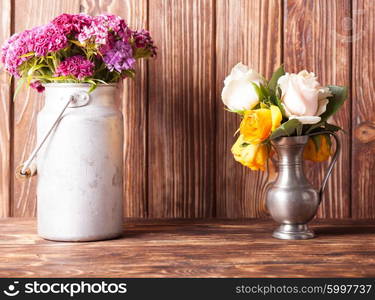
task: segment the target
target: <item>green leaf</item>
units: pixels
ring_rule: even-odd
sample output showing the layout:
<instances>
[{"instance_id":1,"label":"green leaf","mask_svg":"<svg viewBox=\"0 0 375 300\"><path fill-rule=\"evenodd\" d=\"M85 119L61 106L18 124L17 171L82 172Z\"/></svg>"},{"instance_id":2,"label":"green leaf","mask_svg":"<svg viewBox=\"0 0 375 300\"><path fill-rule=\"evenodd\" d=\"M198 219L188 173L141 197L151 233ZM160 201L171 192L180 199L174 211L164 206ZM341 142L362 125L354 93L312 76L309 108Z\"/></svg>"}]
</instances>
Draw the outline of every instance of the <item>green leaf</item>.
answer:
<instances>
[{"instance_id":1,"label":"green leaf","mask_svg":"<svg viewBox=\"0 0 375 300\"><path fill-rule=\"evenodd\" d=\"M228 108L224 108L225 110L230 112L239 114L239 115L243 116L245 111L237 110L232 110Z\"/></svg>"},{"instance_id":2,"label":"green leaf","mask_svg":"<svg viewBox=\"0 0 375 300\"><path fill-rule=\"evenodd\" d=\"M327 143L331 148L332 144L331 138L329 134L325 134L324 137L326 139Z\"/></svg>"},{"instance_id":3,"label":"green leaf","mask_svg":"<svg viewBox=\"0 0 375 300\"><path fill-rule=\"evenodd\" d=\"M122 72L123 74L133 79L134 79L135 75L135 70L133 69L128 69L130 70L126 70Z\"/></svg>"},{"instance_id":4,"label":"green leaf","mask_svg":"<svg viewBox=\"0 0 375 300\"><path fill-rule=\"evenodd\" d=\"M278 107L280 110L282 114L283 118L287 118L285 110L283 105L282 104L281 99L277 96L275 96L275 102L277 103L275 103Z\"/></svg>"},{"instance_id":5,"label":"green leaf","mask_svg":"<svg viewBox=\"0 0 375 300\"><path fill-rule=\"evenodd\" d=\"M341 127L337 126L333 124L328 123L326 122L324 127L325 129L326 130L334 132L341 130L342 130Z\"/></svg>"},{"instance_id":6,"label":"green leaf","mask_svg":"<svg viewBox=\"0 0 375 300\"><path fill-rule=\"evenodd\" d=\"M257 95L259 100L261 101L264 97L264 96L261 89L256 83L252 82L249 82L252 84Z\"/></svg>"},{"instance_id":7,"label":"green leaf","mask_svg":"<svg viewBox=\"0 0 375 300\"><path fill-rule=\"evenodd\" d=\"M94 91L97 87L97 84L96 83L92 83L90 89L88 91L89 94Z\"/></svg>"},{"instance_id":8,"label":"green leaf","mask_svg":"<svg viewBox=\"0 0 375 300\"><path fill-rule=\"evenodd\" d=\"M22 58L29 57L34 55L34 52L31 52L24 54L18 57Z\"/></svg>"},{"instance_id":9,"label":"green leaf","mask_svg":"<svg viewBox=\"0 0 375 300\"><path fill-rule=\"evenodd\" d=\"M316 150L317 151L319 151L321 144L321 140L320 135L315 135L310 137L314 143Z\"/></svg>"},{"instance_id":10,"label":"green leaf","mask_svg":"<svg viewBox=\"0 0 375 300\"><path fill-rule=\"evenodd\" d=\"M109 84L103 80L99 79L93 79L94 81L107 85Z\"/></svg>"},{"instance_id":11,"label":"green leaf","mask_svg":"<svg viewBox=\"0 0 375 300\"><path fill-rule=\"evenodd\" d=\"M310 126L304 125L307 126L308 129L306 130L305 134L307 134L311 132L315 129L321 126L326 122L323 121L321 121L315 124L309 125Z\"/></svg>"},{"instance_id":12,"label":"green leaf","mask_svg":"<svg viewBox=\"0 0 375 300\"><path fill-rule=\"evenodd\" d=\"M85 46L85 44L78 42L80 41L74 40L69 40L69 42L71 42L73 44L78 45L76 46L84 48Z\"/></svg>"},{"instance_id":13,"label":"green leaf","mask_svg":"<svg viewBox=\"0 0 375 300\"><path fill-rule=\"evenodd\" d=\"M42 68L48 68L48 65L40 64L36 65L35 65L29 69L27 74L29 78L31 76L32 76L34 72Z\"/></svg>"},{"instance_id":14,"label":"green leaf","mask_svg":"<svg viewBox=\"0 0 375 300\"><path fill-rule=\"evenodd\" d=\"M330 124L325 121L321 121L321 122L311 125L307 125L310 126L306 128L308 128L305 132L306 135L310 133L316 133L320 131L326 131L335 132L343 129L339 128L341 127L331 124ZM306 124L305 126L307 126Z\"/></svg>"},{"instance_id":15,"label":"green leaf","mask_svg":"<svg viewBox=\"0 0 375 300\"><path fill-rule=\"evenodd\" d=\"M14 95L13 100L14 100L19 92L23 86L26 80L26 78L22 77L17 81L17 84Z\"/></svg>"},{"instance_id":16,"label":"green leaf","mask_svg":"<svg viewBox=\"0 0 375 300\"><path fill-rule=\"evenodd\" d=\"M328 86L333 96L328 98L329 101L326 108L326 111L321 115L322 121L325 121L339 109L343 104L347 97L348 93L347 87L339 86Z\"/></svg>"},{"instance_id":17,"label":"green leaf","mask_svg":"<svg viewBox=\"0 0 375 300\"><path fill-rule=\"evenodd\" d=\"M268 88L276 92L277 82L280 77L284 75L285 75L285 71L283 65L281 65L273 74L268 84Z\"/></svg>"},{"instance_id":18,"label":"green leaf","mask_svg":"<svg viewBox=\"0 0 375 300\"><path fill-rule=\"evenodd\" d=\"M297 127L301 126L302 124L301 122L296 119L291 119L284 123L274 131L273 132L270 137L271 140L276 138L286 136L290 136L296 131Z\"/></svg>"},{"instance_id":19,"label":"green leaf","mask_svg":"<svg viewBox=\"0 0 375 300\"><path fill-rule=\"evenodd\" d=\"M259 87L263 96L266 98L270 97L270 93L267 87L266 87L262 84L260 84Z\"/></svg>"}]
</instances>

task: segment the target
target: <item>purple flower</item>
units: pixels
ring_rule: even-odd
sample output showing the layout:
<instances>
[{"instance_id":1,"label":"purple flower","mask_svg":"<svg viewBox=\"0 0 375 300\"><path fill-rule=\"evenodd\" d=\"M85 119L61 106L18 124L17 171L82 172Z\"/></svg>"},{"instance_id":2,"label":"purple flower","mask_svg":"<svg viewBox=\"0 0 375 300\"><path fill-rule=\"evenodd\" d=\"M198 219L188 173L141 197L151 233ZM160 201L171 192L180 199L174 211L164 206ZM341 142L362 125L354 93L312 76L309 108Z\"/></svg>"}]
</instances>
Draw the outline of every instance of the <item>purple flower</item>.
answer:
<instances>
[{"instance_id":1,"label":"purple flower","mask_svg":"<svg viewBox=\"0 0 375 300\"><path fill-rule=\"evenodd\" d=\"M100 54L104 55L107 51L111 50L114 46L116 41L114 34L110 34L108 37L107 42L104 44L100 46L99 50Z\"/></svg>"},{"instance_id":2,"label":"purple flower","mask_svg":"<svg viewBox=\"0 0 375 300\"><path fill-rule=\"evenodd\" d=\"M12 36L2 45L0 59L7 71L14 76L38 76L42 74L48 77L55 72L54 76L73 76L81 80L94 74L95 64L77 53L87 53L102 67L104 62L109 71L121 72L134 68L135 58L151 57L156 55L156 49L148 31L143 30L135 32L131 30L123 19L114 15L101 15L94 17L84 14L61 14L46 25L35 27ZM105 74L97 72L98 79L105 79L109 81L118 79L118 74ZM32 81L31 86L40 92L44 89L40 81ZM56 71L53 66L59 58L69 56L60 63ZM45 61L40 68L32 68L41 64L40 57L45 57Z\"/></svg>"},{"instance_id":3,"label":"purple flower","mask_svg":"<svg viewBox=\"0 0 375 300\"><path fill-rule=\"evenodd\" d=\"M103 60L110 71L116 70L116 71L120 72L124 70L132 69L135 62L131 45L121 40L115 41L114 47L106 52L103 58Z\"/></svg>"},{"instance_id":4,"label":"purple flower","mask_svg":"<svg viewBox=\"0 0 375 300\"><path fill-rule=\"evenodd\" d=\"M84 58L84 57L80 55L76 55L71 57L66 58L63 62L60 63L56 71L55 76L74 76L80 80L93 75L94 63Z\"/></svg>"},{"instance_id":5,"label":"purple flower","mask_svg":"<svg viewBox=\"0 0 375 300\"><path fill-rule=\"evenodd\" d=\"M156 47L155 47L152 39L149 32L145 30L138 30L133 33L133 36L136 49L137 48L142 48L148 50L150 50L151 56L152 57L156 55Z\"/></svg>"},{"instance_id":6,"label":"purple flower","mask_svg":"<svg viewBox=\"0 0 375 300\"><path fill-rule=\"evenodd\" d=\"M40 81L34 81L30 83L30 87L35 89L35 91L36 89L38 93L42 93L45 89L45 88Z\"/></svg>"}]
</instances>

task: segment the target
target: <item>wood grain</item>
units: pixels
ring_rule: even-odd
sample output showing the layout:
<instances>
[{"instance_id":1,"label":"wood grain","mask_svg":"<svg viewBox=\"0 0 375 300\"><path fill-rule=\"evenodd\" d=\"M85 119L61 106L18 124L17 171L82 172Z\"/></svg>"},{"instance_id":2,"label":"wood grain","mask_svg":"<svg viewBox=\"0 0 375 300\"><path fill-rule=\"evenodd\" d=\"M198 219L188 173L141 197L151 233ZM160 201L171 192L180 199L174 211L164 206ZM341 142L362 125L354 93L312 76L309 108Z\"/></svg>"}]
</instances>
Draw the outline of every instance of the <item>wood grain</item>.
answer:
<instances>
[{"instance_id":1,"label":"wood grain","mask_svg":"<svg viewBox=\"0 0 375 300\"><path fill-rule=\"evenodd\" d=\"M256 217L265 214L264 197L267 185L267 174L262 172L254 172L234 161L230 150L235 140L234 134L239 126L240 118L236 115L225 110L221 102L221 93L224 78L228 75L232 67L239 62L246 64L260 73L269 78L274 70L281 64L281 26L282 12L281 1L237 1L221 0L216 2L216 86L217 126L215 130L218 136L215 147L217 151L216 164L216 213L218 217L238 218L245 217Z\"/></svg>"},{"instance_id":2,"label":"wood grain","mask_svg":"<svg viewBox=\"0 0 375 300\"><path fill-rule=\"evenodd\" d=\"M375 223L368 221L359 222L330 220L313 224L312 227L318 235L316 239L301 241L284 241L271 238L272 229L277 225L267 220L228 221L214 220L126 221L122 238L109 241L77 243L45 241L35 234L36 225L34 220L25 218L0 219L0 277L7 277L226 277L375 277Z\"/></svg>"},{"instance_id":3,"label":"wood grain","mask_svg":"<svg viewBox=\"0 0 375 300\"><path fill-rule=\"evenodd\" d=\"M375 89L375 54L374 50L375 46L375 41L374 37L375 27L374 21L375 15L375 5L374 1L368 0L363 1L353 1L353 26L354 30L352 38L353 51L352 68L352 74L353 112L352 116L353 136L353 150L352 161L353 165L352 174L352 213L354 218L375 218L375 162L374 158L375 152L375 103L373 93Z\"/></svg>"},{"instance_id":4,"label":"wood grain","mask_svg":"<svg viewBox=\"0 0 375 300\"><path fill-rule=\"evenodd\" d=\"M324 1L326 0L312 1L286 0L284 7L284 59L285 67L288 72L298 72L304 69L315 72L322 85L332 84L350 86L350 44L347 39L351 32L346 25L347 20L350 16L350 0L344 0ZM343 149L333 173L330 178L319 212L318 217L335 218L341 218L350 216L350 186L351 182L350 161L351 104L349 99L341 110L333 117L332 122L339 125L347 131L349 135L341 134ZM309 179L318 187L322 181L327 164L309 163L305 169Z\"/></svg>"},{"instance_id":5,"label":"wood grain","mask_svg":"<svg viewBox=\"0 0 375 300\"><path fill-rule=\"evenodd\" d=\"M220 98L224 78L235 64L241 61L268 77L283 60L288 72L295 72L305 68L316 73L323 84L351 85L352 100L348 100L343 109L333 118L333 122L343 127L349 134L342 136L343 152L328 185L318 216L324 218L375 218L374 160L375 148L375 108L371 93L374 88L374 31L375 3L371 0L266 0L151 0L60 0L56 1L38 0L5 0L1 2L0 43L11 34L11 26L17 32L46 22L62 12L115 13L126 19L133 28L149 28L160 51L156 60L140 63L135 81L125 80L119 98L124 116L125 133L124 182L124 211L126 216L159 218L182 217L186 218L201 217L237 218L262 216L266 214L263 199L269 183L275 176L275 169L271 165L271 175L252 171L233 161L230 149L235 139L233 135L241 121L237 116L224 110ZM6 76L2 71L0 84L0 216L33 216L36 210L35 191L35 179L21 182L13 179L14 168L28 156L35 144L36 115L43 103L43 96L26 89L19 94L14 105L11 100L11 90ZM327 164L308 164L307 173L317 186L321 181Z\"/></svg>"},{"instance_id":6,"label":"wood grain","mask_svg":"<svg viewBox=\"0 0 375 300\"><path fill-rule=\"evenodd\" d=\"M124 118L124 215L127 217L146 217L148 213L147 208L147 169L146 165L147 157L146 153L147 147L146 143L147 139L147 86L148 81L147 70L147 62L143 60L142 62L138 63L136 78L133 80L127 79L119 85L119 96ZM125 19L132 30L139 29L148 28L147 13L147 0L136 1L132 0L120 1L102 1L84 0L81 5L81 11L92 15L96 15L106 13L115 14Z\"/></svg>"},{"instance_id":7,"label":"wood grain","mask_svg":"<svg viewBox=\"0 0 375 300\"><path fill-rule=\"evenodd\" d=\"M5 217L10 215L10 186L11 182L10 175L11 143L11 133L10 129L11 113L11 109L10 80L9 76L4 72L2 67L0 77L0 217ZM9 38L11 31L11 0L0 1L0 12L1 16L0 29L0 44L3 44L4 41Z\"/></svg>"},{"instance_id":8,"label":"wood grain","mask_svg":"<svg viewBox=\"0 0 375 300\"><path fill-rule=\"evenodd\" d=\"M34 148L36 141L36 117L43 104L43 95L35 92L27 87L23 87L25 88L18 94L14 104L14 141L13 145L14 151L14 161L12 175L16 166L26 160L28 156ZM59 0L55 1L41 0L35 0L31 1L25 0L17 0L17 5L15 5L15 31L19 32L38 25L45 24L56 16L62 13L77 13L79 10L79 2L72 0ZM31 216L35 215L36 209L36 201L35 186L36 182L35 178L25 181L14 180L12 206L12 216Z\"/></svg>"},{"instance_id":9,"label":"wood grain","mask_svg":"<svg viewBox=\"0 0 375 300\"><path fill-rule=\"evenodd\" d=\"M215 162L215 113L213 76L214 52L213 35L214 31L213 24L214 12L213 1L168 1L157 0L149 2L149 26L159 50L157 59L149 63L148 153L148 176L149 216L158 218L179 217L210 217L213 213Z\"/></svg>"}]
</instances>

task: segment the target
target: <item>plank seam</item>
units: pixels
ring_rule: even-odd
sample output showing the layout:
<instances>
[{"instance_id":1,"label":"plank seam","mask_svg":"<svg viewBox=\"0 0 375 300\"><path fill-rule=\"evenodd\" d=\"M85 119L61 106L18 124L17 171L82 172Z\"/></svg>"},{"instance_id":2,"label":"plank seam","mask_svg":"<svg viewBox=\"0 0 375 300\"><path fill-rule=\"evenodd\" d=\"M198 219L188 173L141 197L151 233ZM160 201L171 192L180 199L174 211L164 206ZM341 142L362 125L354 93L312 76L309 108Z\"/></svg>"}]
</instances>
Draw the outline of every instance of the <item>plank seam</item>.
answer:
<instances>
[{"instance_id":1,"label":"plank seam","mask_svg":"<svg viewBox=\"0 0 375 300\"><path fill-rule=\"evenodd\" d=\"M217 128L218 128L217 124L218 106L216 97L216 88L217 70L216 66L217 62L216 46L217 42L217 9L216 0L212 0L212 14L213 12L212 21L212 59L211 82L212 80L211 86L212 92L211 90L211 95L213 98L214 103L213 107L214 119L214 132L217 132ZM217 152L218 148L214 152L214 156L212 160L213 164L213 179L212 183L214 188L213 189L211 208L210 214L215 218L217 217L217 175L216 177L217 169ZM217 145L217 134L214 134L214 145Z\"/></svg>"},{"instance_id":2,"label":"plank seam","mask_svg":"<svg viewBox=\"0 0 375 300\"><path fill-rule=\"evenodd\" d=\"M145 64L146 96L146 100L144 105L146 105L145 114L146 114L145 119L145 136L144 140L145 146L145 169L144 173L145 177L145 182L144 189L145 187L143 203L144 201L143 215L147 218L149 218L149 172L149 167L148 169L149 163L149 101L150 103L149 97L150 93L149 68L149 61L147 60ZM148 30L151 22L149 22L150 16L150 0L146 0L146 24Z\"/></svg>"},{"instance_id":3,"label":"plank seam","mask_svg":"<svg viewBox=\"0 0 375 300\"><path fill-rule=\"evenodd\" d=\"M351 127L348 129L349 135L350 144L349 151L349 169L350 167L349 176L349 181L351 185L349 192L349 208L348 210L349 218L353 218L353 197L352 199L353 193L353 165L354 165L353 160L353 116L353 89L352 91L353 85L353 52L354 42L355 41L351 40L351 45L349 48L349 85L350 83L349 90L349 100L350 98L349 109L350 117L351 119L349 123ZM353 1L349 1L350 18L352 22L352 26L350 32L351 37L353 37L354 30L353 29L353 16L354 18L353 10L354 6Z\"/></svg>"},{"instance_id":4,"label":"plank seam","mask_svg":"<svg viewBox=\"0 0 375 300\"><path fill-rule=\"evenodd\" d=\"M14 104L13 97L15 89L15 81L13 77L9 87L9 121L8 127L9 125L9 165L8 163L9 171L9 181L8 179L9 185L8 210L7 214L10 218L14 216L14 183L15 179L13 175L14 157L14 149L15 151L14 142L14 129L15 121ZM15 0L10 0L10 30L11 36L15 31Z\"/></svg>"}]
</instances>

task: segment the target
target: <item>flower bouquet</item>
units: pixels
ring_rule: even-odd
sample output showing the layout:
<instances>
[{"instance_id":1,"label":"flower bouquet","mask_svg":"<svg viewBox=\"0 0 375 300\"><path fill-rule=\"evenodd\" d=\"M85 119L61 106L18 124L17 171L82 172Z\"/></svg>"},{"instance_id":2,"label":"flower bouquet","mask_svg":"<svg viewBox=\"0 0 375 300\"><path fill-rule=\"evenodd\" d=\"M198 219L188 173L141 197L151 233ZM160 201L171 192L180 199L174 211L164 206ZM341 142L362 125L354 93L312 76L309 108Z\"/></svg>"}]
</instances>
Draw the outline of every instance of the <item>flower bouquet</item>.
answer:
<instances>
[{"instance_id":1,"label":"flower bouquet","mask_svg":"<svg viewBox=\"0 0 375 300\"><path fill-rule=\"evenodd\" d=\"M111 15L90 16L83 14L62 14L46 25L39 26L14 35L5 43L2 49L1 59L7 71L13 76L19 79L16 91L25 83L40 92L45 91L45 106L38 112L37 123L37 146L28 159L16 169L16 177L26 179L37 174L38 233L43 238L61 241L89 241L113 238L123 234L123 168L124 128L123 115L116 105L116 83L124 77L134 77L136 60L156 56L156 49L149 33L145 30L135 31L129 28L124 20L117 16Z\"/></svg>"},{"instance_id":2,"label":"flower bouquet","mask_svg":"<svg viewBox=\"0 0 375 300\"><path fill-rule=\"evenodd\" d=\"M308 239L314 237L314 233L308 228L307 224L314 216L322 199L324 189L340 150L340 141L335 132L341 129L337 126L329 123L328 119L337 111L344 102L347 96L347 88L337 86L321 86L314 73L310 73L304 70L297 74L285 73L283 67L279 68L268 81L253 70L240 63L233 68L230 75L225 79L222 94L222 100L230 111L240 114L242 119L238 130L240 134L232 149L235 160L253 170L264 170L269 157L273 155L275 149L278 155L278 175L276 181L271 184L267 192L266 204L269 211L274 220L282 225L273 232L273 237L281 239ZM332 159L319 191L315 190L304 175L302 158L318 162L327 160L331 155L331 135L336 139L336 151Z\"/></svg>"},{"instance_id":3,"label":"flower bouquet","mask_svg":"<svg viewBox=\"0 0 375 300\"><path fill-rule=\"evenodd\" d=\"M225 79L222 94L222 99L229 111L239 114L242 119L238 130L240 134L232 149L235 160L253 170L265 170L267 160L273 153L271 146L271 141L281 137L310 135L303 154L304 159L319 162L327 160L331 154L331 142L329 133L337 131L341 128L328 122L329 117L333 115L344 102L347 96L347 87L333 86L321 86L314 73L303 70L297 74L285 73L283 66L276 70L269 81L259 74L241 63L238 63L232 70L229 76Z\"/></svg>"},{"instance_id":4,"label":"flower bouquet","mask_svg":"<svg viewBox=\"0 0 375 300\"><path fill-rule=\"evenodd\" d=\"M156 50L149 32L142 30L135 31L129 28L125 21L116 15L101 15L93 17L85 14L62 14L47 24L40 26L15 34L6 41L2 47L1 60L6 70L13 76L21 79L17 82L19 88L25 82L39 92L44 92L44 83L89 83L92 91L98 84L114 83L125 77L133 77L135 73L134 67L137 59L156 56Z\"/></svg>"}]
</instances>

